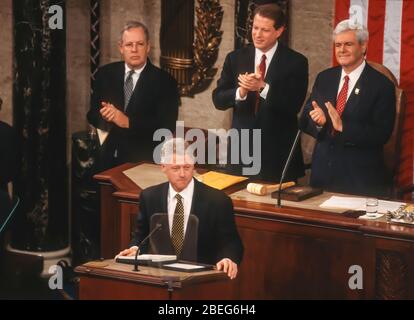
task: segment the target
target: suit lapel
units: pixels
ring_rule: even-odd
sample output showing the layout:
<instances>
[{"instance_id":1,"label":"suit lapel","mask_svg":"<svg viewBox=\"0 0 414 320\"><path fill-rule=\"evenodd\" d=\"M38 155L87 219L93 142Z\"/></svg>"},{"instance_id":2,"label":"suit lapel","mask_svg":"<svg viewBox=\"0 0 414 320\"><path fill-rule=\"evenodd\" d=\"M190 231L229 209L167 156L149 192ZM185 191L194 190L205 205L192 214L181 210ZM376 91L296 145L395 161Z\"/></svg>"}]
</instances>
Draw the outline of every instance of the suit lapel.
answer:
<instances>
[{"instance_id":1,"label":"suit lapel","mask_svg":"<svg viewBox=\"0 0 414 320\"><path fill-rule=\"evenodd\" d=\"M195 214L198 218L200 214L202 209L203 208L198 205L201 203L201 194L200 190L201 186L199 181L193 178L194 182L194 191L193 195L192 204L190 212L190 214Z\"/></svg>"},{"instance_id":2,"label":"suit lapel","mask_svg":"<svg viewBox=\"0 0 414 320\"><path fill-rule=\"evenodd\" d=\"M326 101L323 102L325 102L329 101L335 107L336 107L337 97L340 81L342 69L341 67L337 67L337 68L334 73L334 79L325 85L327 85L327 94ZM322 106L326 109L325 105Z\"/></svg>"},{"instance_id":3,"label":"suit lapel","mask_svg":"<svg viewBox=\"0 0 414 320\"><path fill-rule=\"evenodd\" d=\"M114 77L115 78L113 82L116 87L115 89L114 87L114 92L119 92L120 94L119 101L121 101L120 105L116 106L119 110L124 111L124 96L125 68L125 63L120 63L119 68L117 72Z\"/></svg>"},{"instance_id":4,"label":"suit lapel","mask_svg":"<svg viewBox=\"0 0 414 320\"><path fill-rule=\"evenodd\" d=\"M159 251L164 253L162 254L176 254L172 243L170 233L171 235L168 216L168 196L169 184L168 182L161 185L160 192L160 198L161 196L159 212L164 213L167 213L167 220L162 223L163 227L160 233L156 235L157 241L161 250ZM158 211L153 213L158 213Z\"/></svg>"},{"instance_id":5,"label":"suit lapel","mask_svg":"<svg viewBox=\"0 0 414 320\"><path fill-rule=\"evenodd\" d=\"M345 107L343 116L345 117L349 114L352 114L356 112L359 108L358 106L360 102L361 97L361 93L363 93L364 92L365 82L367 71L368 64L367 63L364 69L356 83L348 99ZM355 93L358 92L358 94Z\"/></svg>"},{"instance_id":6,"label":"suit lapel","mask_svg":"<svg viewBox=\"0 0 414 320\"><path fill-rule=\"evenodd\" d=\"M197 180L193 178L194 180L194 191L192 201L192 205L190 211L190 216L187 225L183 245L183 249L181 254L181 258L185 260L193 260L197 261L197 249L198 243L193 240L198 238L199 229L191 228L190 219L191 215L195 216L199 219L204 209L199 205L203 202L201 198L202 197L201 192L201 184Z\"/></svg>"},{"instance_id":7,"label":"suit lapel","mask_svg":"<svg viewBox=\"0 0 414 320\"><path fill-rule=\"evenodd\" d=\"M138 109L141 104L143 95L146 90L145 89L145 85L147 84L148 80L148 75L150 71L151 65L151 63L148 58L145 68L142 71L138 80L135 86L130 100L128 104L126 112L131 111L130 106L136 106L138 107Z\"/></svg>"},{"instance_id":8,"label":"suit lapel","mask_svg":"<svg viewBox=\"0 0 414 320\"><path fill-rule=\"evenodd\" d=\"M281 70L283 70L284 66L283 62L285 55L285 48L279 41L277 49L273 56L269 66L268 67L265 78L265 82L269 83L274 81L278 79L281 75Z\"/></svg>"}]
</instances>

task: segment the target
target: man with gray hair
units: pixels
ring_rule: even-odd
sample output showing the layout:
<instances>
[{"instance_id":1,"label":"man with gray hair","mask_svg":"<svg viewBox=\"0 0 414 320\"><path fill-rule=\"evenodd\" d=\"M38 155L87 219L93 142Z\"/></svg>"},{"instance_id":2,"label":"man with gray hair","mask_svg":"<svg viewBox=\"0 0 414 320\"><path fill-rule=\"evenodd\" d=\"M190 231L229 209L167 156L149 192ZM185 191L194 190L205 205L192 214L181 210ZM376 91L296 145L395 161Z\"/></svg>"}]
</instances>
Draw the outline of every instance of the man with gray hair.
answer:
<instances>
[{"instance_id":1,"label":"man with gray hair","mask_svg":"<svg viewBox=\"0 0 414 320\"><path fill-rule=\"evenodd\" d=\"M238 268L237 266L241 261L243 253L243 247L235 224L232 201L224 192L210 187L193 178L194 170L194 159L187 145L181 137L166 141L161 151L161 169L168 178L168 182L145 189L140 195L140 212L138 216L135 237L131 243L131 247L120 252L120 256L131 256L136 254L137 246L149 233L151 217L158 213L168 213L168 236L163 238L167 242L162 244L159 254L172 254L183 260L194 260L188 253L187 249L195 245L190 243L189 220L190 214L196 216L198 220L197 241L197 255L194 259L201 263L216 264L217 270L223 270L232 279L236 277ZM140 249L141 254L149 251L148 245L143 244Z\"/></svg>"},{"instance_id":2,"label":"man with gray hair","mask_svg":"<svg viewBox=\"0 0 414 320\"><path fill-rule=\"evenodd\" d=\"M164 128L174 131L178 115L179 97L178 88L176 80L166 72L153 65L148 58L150 50L150 42L148 29L145 25L137 21L128 21L121 32L118 45L123 61L108 64L98 69L94 83L90 109L87 116L89 123L98 129L98 134L102 145L99 162L99 168L103 170L125 162L135 162L145 160L152 161L152 154L156 144L153 140L153 134L157 129Z\"/></svg>"},{"instance_id":3,"label":"man with gray hair","mask_svg":"<svg viewBox=\"0 0 414 320\"><path fill-rule=\"evenodd\" d=\"M303 130L317 139L312 159L311 185L324 188L330 191L378 196L385 195L390 182L385 170L383 155L383 147L390 137L393 130L395 115L395 88L393 83L382 74L371 67L365 60L368 41L368 32L366 28L359 24L350 20L344 20L337 25L333 33L336 59L339 66L325 70L318 74L313 87L311 95L305 106L300 123Z\"/></svg>"}]
</instances>

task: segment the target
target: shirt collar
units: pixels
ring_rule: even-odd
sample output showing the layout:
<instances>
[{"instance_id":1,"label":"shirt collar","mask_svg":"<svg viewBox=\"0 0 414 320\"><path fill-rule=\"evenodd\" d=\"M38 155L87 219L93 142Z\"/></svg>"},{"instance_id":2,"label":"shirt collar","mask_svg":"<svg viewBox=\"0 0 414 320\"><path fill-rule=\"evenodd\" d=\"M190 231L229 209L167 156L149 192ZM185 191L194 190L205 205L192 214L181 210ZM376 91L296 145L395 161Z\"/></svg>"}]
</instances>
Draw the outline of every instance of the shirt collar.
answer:
<instances>
[{"instance_id":1,"label":"shirt collar","mask_svg":"<svg viewBox=\"0 0 414 320\"><path fill-rule=\"evenodd\" d=\"M255 48L255 53L256 61L261 61L261 58L263 54L266 55L266 63L269 64L273 57L278 47L278 41L276 41L275 45L269 50L265 53L261 50L257 48Z\"/></svg>"},{"instance_id":2,"label":"shirt collar","mask_svg":"<svg viewBox=\"0 0 414 320\"><path fill-rule=\"evenodd\" d=\"M341 80L342 82L344 78L347 74L349 77L349 79L352 84L355 84L359 78L363 71L366 65L366 61L364 60L358 67L348 74L345 73L344 69L342 69L341 76Z\"/></svg>"},{"instance_id":3,"label":"shirt collar","mask_svg":"<svg viewBox=\"0 0 414 320\"><path fill-rule=\"evenodd\" d=\"M135 73L138 75L140 74L145 67L147 63L145 63L142 67L138 69L134 69ZM125 76L132 70L125 62Z\"/></svg>"},{"instance_id":4,"label":"shirt collar","mask_svg":"<svg viewBox=\"0 0 414 320\"><path fill-rule=\"evenodd\" d=\"M192 199L194 191L194 178L192 178L190 182L187 186L186 188L179 192L176 192L172 186L170 182L169 185L169 187L168 196L170 200L174 199L177 193L179 193L184 199L185 200Z\"/></svg>"}]
</instances>

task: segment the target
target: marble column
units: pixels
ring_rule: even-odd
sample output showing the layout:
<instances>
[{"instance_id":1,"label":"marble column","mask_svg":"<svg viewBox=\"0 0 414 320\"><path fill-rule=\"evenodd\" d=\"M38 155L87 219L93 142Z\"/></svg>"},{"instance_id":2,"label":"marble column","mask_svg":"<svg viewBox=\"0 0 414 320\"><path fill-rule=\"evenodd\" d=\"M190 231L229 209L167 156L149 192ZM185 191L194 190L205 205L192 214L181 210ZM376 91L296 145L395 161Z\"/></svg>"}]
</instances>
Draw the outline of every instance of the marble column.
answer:
<instances>
[{"instance_id":1,"label":"marble column","mask_svg":"<svg viewBox=\"0 0 414 320\"><path fill-rule=\"evenodd\" d=\"M62 17L64 17L65 3L57 0L25 0L13 2L14 32L14 86L13 90L14 120L19 136L21 150L21 170L15 186L17 194L21 197L22 203L12 239L12 247L19 249L33 251L55 251L67 247L69 226L67 203L68 177L66 163L66 92L65 25L57 29L52 28L49 20L53 14L48 13L51 5L58 5L62 10Z\"/></svg>"}]
</instances>

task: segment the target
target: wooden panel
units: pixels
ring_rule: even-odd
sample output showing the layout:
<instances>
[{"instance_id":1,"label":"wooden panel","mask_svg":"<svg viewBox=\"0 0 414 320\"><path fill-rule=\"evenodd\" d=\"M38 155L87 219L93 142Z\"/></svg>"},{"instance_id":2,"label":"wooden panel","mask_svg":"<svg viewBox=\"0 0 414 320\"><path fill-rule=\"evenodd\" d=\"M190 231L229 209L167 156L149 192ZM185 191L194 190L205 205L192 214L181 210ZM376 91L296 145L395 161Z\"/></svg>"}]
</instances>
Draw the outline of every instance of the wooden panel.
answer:
<instances>
[{"instance_id":1,"label":"wooden panel","mask_svg":"<svg viewBox=\"0 0 414 320\"><path fill-rule=\"evenodd\" d=\"M240 272L237 282L241 299L283 299L298 298L305 299L312 298L333 299L342 298L359 299L365 297L365 291L349 290L348 280L351 275L348 272L350 266L359 265L366 270L371 269L374 262L373 251L368 248L361 249L361 235L353 232L320 228L316 226L289 224L273 221L255 221L254 228L250 226L250 218L236 217L237 224L245 249L244 259L240 267ZM371 251L371 255L366 253Z\"/></svg>"},{"instance_id":2,"label":"wooden panel","mask_svg":"<svg viewBox=\"0 0 414 320\"><path fill-rule=\"evenodd\" d=\"M118 203L112 195L114 191L113 185L101 184L100 192L101 202L101 257L108 258L113 256L120 246L120 239L119 212Z\"/></svg>"},{"instance_id":3,"label":"wooden panel","mask_svg":"<svg viewBox=\"0 0 414 320\"><path fill-rule=\"evenodd\" d=\"M168 300L168 292L167 288L161 288L150 285L132 283L132 282L108 279L93 277L80 277L79 290L79 300L117 300Z\"/></svg>"}]
</instances>

